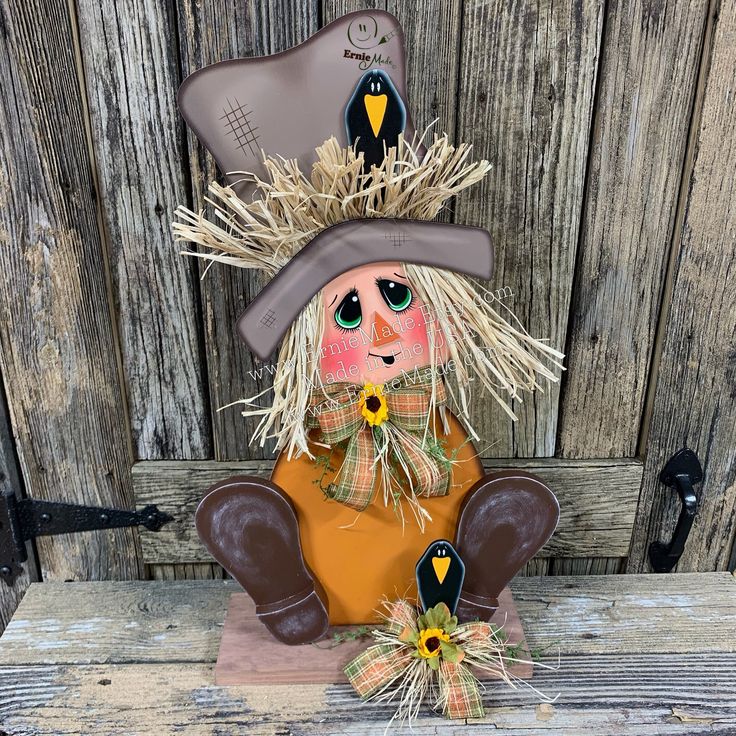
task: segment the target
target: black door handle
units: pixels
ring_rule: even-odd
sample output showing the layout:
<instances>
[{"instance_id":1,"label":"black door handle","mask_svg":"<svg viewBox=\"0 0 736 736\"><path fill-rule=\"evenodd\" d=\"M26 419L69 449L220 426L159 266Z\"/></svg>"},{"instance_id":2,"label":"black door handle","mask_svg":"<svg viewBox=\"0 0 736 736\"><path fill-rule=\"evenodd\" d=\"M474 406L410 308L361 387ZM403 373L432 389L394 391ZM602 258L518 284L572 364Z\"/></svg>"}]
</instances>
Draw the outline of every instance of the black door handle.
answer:
<instances>
[{"instance_id":1,"label":"black door handle","mask_svg":"<svg viewBox=\"0 0 736 736\"><path fill-rule=\"evenodd\" d=\"M693 486L703 481L703 472L698 456L690 449L681 449L669 460L660 474L660 482L676 489L681 500L682 506L672 540L669 545L659 542L653 542L649 548L649 557L654 572L670 572L680 559L698 509L698 501Z\"/></svg>"}]
</instances>

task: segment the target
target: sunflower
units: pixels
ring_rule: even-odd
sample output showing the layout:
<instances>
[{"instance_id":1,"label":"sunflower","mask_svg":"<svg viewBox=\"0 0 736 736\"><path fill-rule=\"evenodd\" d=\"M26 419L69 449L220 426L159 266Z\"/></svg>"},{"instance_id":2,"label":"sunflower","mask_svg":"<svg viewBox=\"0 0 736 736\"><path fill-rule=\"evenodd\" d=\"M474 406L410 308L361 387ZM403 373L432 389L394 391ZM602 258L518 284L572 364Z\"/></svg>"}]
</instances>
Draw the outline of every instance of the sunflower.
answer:
<instances>
[{"instance_id":1,"label":"sunflower","mask_svg":"<svg viewBox=\"0 0 736 736\"><path fill-rule=\"evenodd\" d=\"M436 671L440 666L440 660L444 660L454 663L459 663L464 657L464 650L451 638L458 625L457 617L452 615L446 604L440 603L429 609L417 618L416 626L406 625L398 637L400 641L413 647L411 656L424 660L429 668Z\"/></svg>"},{"instance_id":2,"label":"sunflower","mask_svg":"<svg viewBox=\"0 0 736 736\"><path fill-rule=\"evenodd\" d=\"M450 642L450 636L442 628L428 628L420 631L417 644L417 648L421 657L425 658L438 657L441 651L441 642Z\"/></svg>"},{"instance_id":3,"label":"sunflower","mask_svg":"<svg viewBox=\"0 0 736 736\"><path fill-rule=\"evenodd\" d=\"M379 426L388 419L388 409L382 385L375 385L369 382L362 389L360 401L361 413L370 426Z\"/></svg>"}]
</instances>

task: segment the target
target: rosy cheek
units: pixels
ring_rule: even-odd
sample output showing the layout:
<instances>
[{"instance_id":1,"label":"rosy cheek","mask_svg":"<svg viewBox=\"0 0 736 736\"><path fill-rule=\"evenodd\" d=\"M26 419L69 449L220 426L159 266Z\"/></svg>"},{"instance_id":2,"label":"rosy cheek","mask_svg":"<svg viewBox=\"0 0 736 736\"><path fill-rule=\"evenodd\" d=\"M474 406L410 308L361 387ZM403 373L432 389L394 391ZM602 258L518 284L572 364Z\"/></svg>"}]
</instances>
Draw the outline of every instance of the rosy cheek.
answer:
<instances>
[{"instance_id":1,"label":"rosy cheek","mask_svg":"<svg viewBox=\"0 0 736 736\"><path fill-rule=\"evenodd\" d=\"M414 308L401 317L401 322L403 326L402 337L402 344L413 351L417 358L416 365L430 364L430 341L427 329L437 330L437 323L425 324L426 309ZM449 356L445 339L442 333L437 333L435 337L437 353L437 361L441 363L445 362Z\"/></svg>"},{"instance_id":2,"label":"rosy cheek","mask_svg":"<svg viewBox=\"0 0 736 736\"><path fill-rule=\"evenodd\" d=\"M421 319L418 319L419 324L414 324L411 328L407 329L406 326L402 333L402 339L405 344L411 346L419 343L422 347L426 355L429 344L429 340L427 332L427 327L421 323ZM406 324L406 322L402 319L402 323Z\"/></svg>"},{"instance_id":3,"label":"rosy cheek","mask_svg":"<svg viewBox=\"0 0 736 736\"><path fill-rule=\"evenodd\" d=\"M338 371L347 371L348 379L357 377L363 373L366 357L370 349L370 345L366 344L359 330L345 332L333 326L328 326L325 330L322 342L322 350L320 364L320 372L323 377L329 373L336 375ZM345 381L345 376L340 377Z\"/></svg>"}]
</instances>

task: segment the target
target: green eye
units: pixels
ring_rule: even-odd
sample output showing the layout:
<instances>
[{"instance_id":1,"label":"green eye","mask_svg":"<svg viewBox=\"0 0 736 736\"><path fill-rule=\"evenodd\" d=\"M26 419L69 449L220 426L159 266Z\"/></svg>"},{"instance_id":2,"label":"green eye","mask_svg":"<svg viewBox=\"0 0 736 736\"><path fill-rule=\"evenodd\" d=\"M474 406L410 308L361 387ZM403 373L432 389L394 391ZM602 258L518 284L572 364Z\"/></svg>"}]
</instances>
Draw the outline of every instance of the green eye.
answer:
<instances>
[{"instance_id":1,"label":"green eye","mask_svg":"<svg viewBox=\"0 0 736 736\"><path fill-rule=\"evenodd\" d=\"M335 322L340 328L350 330L355 329L361 324L362 318L361 306L357 291L351 290L343 299L338 306L334 314Z\"/></svg>"},{"instance_id":2,"label":"green eye","mask_svg":"<svg viewBox=\"0 0 736 736\"><path fill-rule=\"evenodd\" d=\"M411 291L407 285L386 279L380 279L376 282L383 298L386 303L393 311L398 312L406 310L411 304L413 300L413 296Z\"/></svg>"}]
</instances>

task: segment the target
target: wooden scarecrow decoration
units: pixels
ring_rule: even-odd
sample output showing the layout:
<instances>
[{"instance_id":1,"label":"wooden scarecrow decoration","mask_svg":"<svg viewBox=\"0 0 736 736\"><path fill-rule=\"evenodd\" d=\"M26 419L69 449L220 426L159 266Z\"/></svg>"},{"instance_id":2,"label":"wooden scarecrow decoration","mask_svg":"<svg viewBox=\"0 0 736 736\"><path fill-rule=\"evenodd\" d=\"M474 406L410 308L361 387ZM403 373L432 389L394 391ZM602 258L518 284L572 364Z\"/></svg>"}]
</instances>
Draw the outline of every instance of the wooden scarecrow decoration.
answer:
<instances>
[{"instance_id":1,"label":"wooden scarecrow decoration","mask_svg":"<svg viewBox=\"0 0 736 736\"><path fill-rule=\"evenodd\" d=\"M243 415L261 418L252 443L275 439L279 455L270 479L234 476L208 490L195 516L198 533L209 551L254 599L258 617L277 639L293 645L322 638L329 623L352 624L372 622L381 599L402 597L412 585L416 562L432 539L452 540L421 568L429 610L447 594L459 622L490 620L504 585L550 538L558 518L558 502L542 480L518 470L484 474L467 420L473 392L489 391L515 420L509 402L553 379L562 354L527 334L506 308L473 279L492 278L493 251L489 234L483 229L433 221L448 200L484 177L490 163L471 160L469 146L452 144L446 136L417 138L407 105L403 35L396 19L382 10L345 15L300 46L270 57L222 62L195 73L182 84L179 101L184 117L216 159L228 182L209 186L215 220L180 207L174 229L177 239L198 245L192 256L263 272L271 279L238 321L237 332L264 362L277 350L272 390L243 400Z\"/></svg>"}]
</instances>

